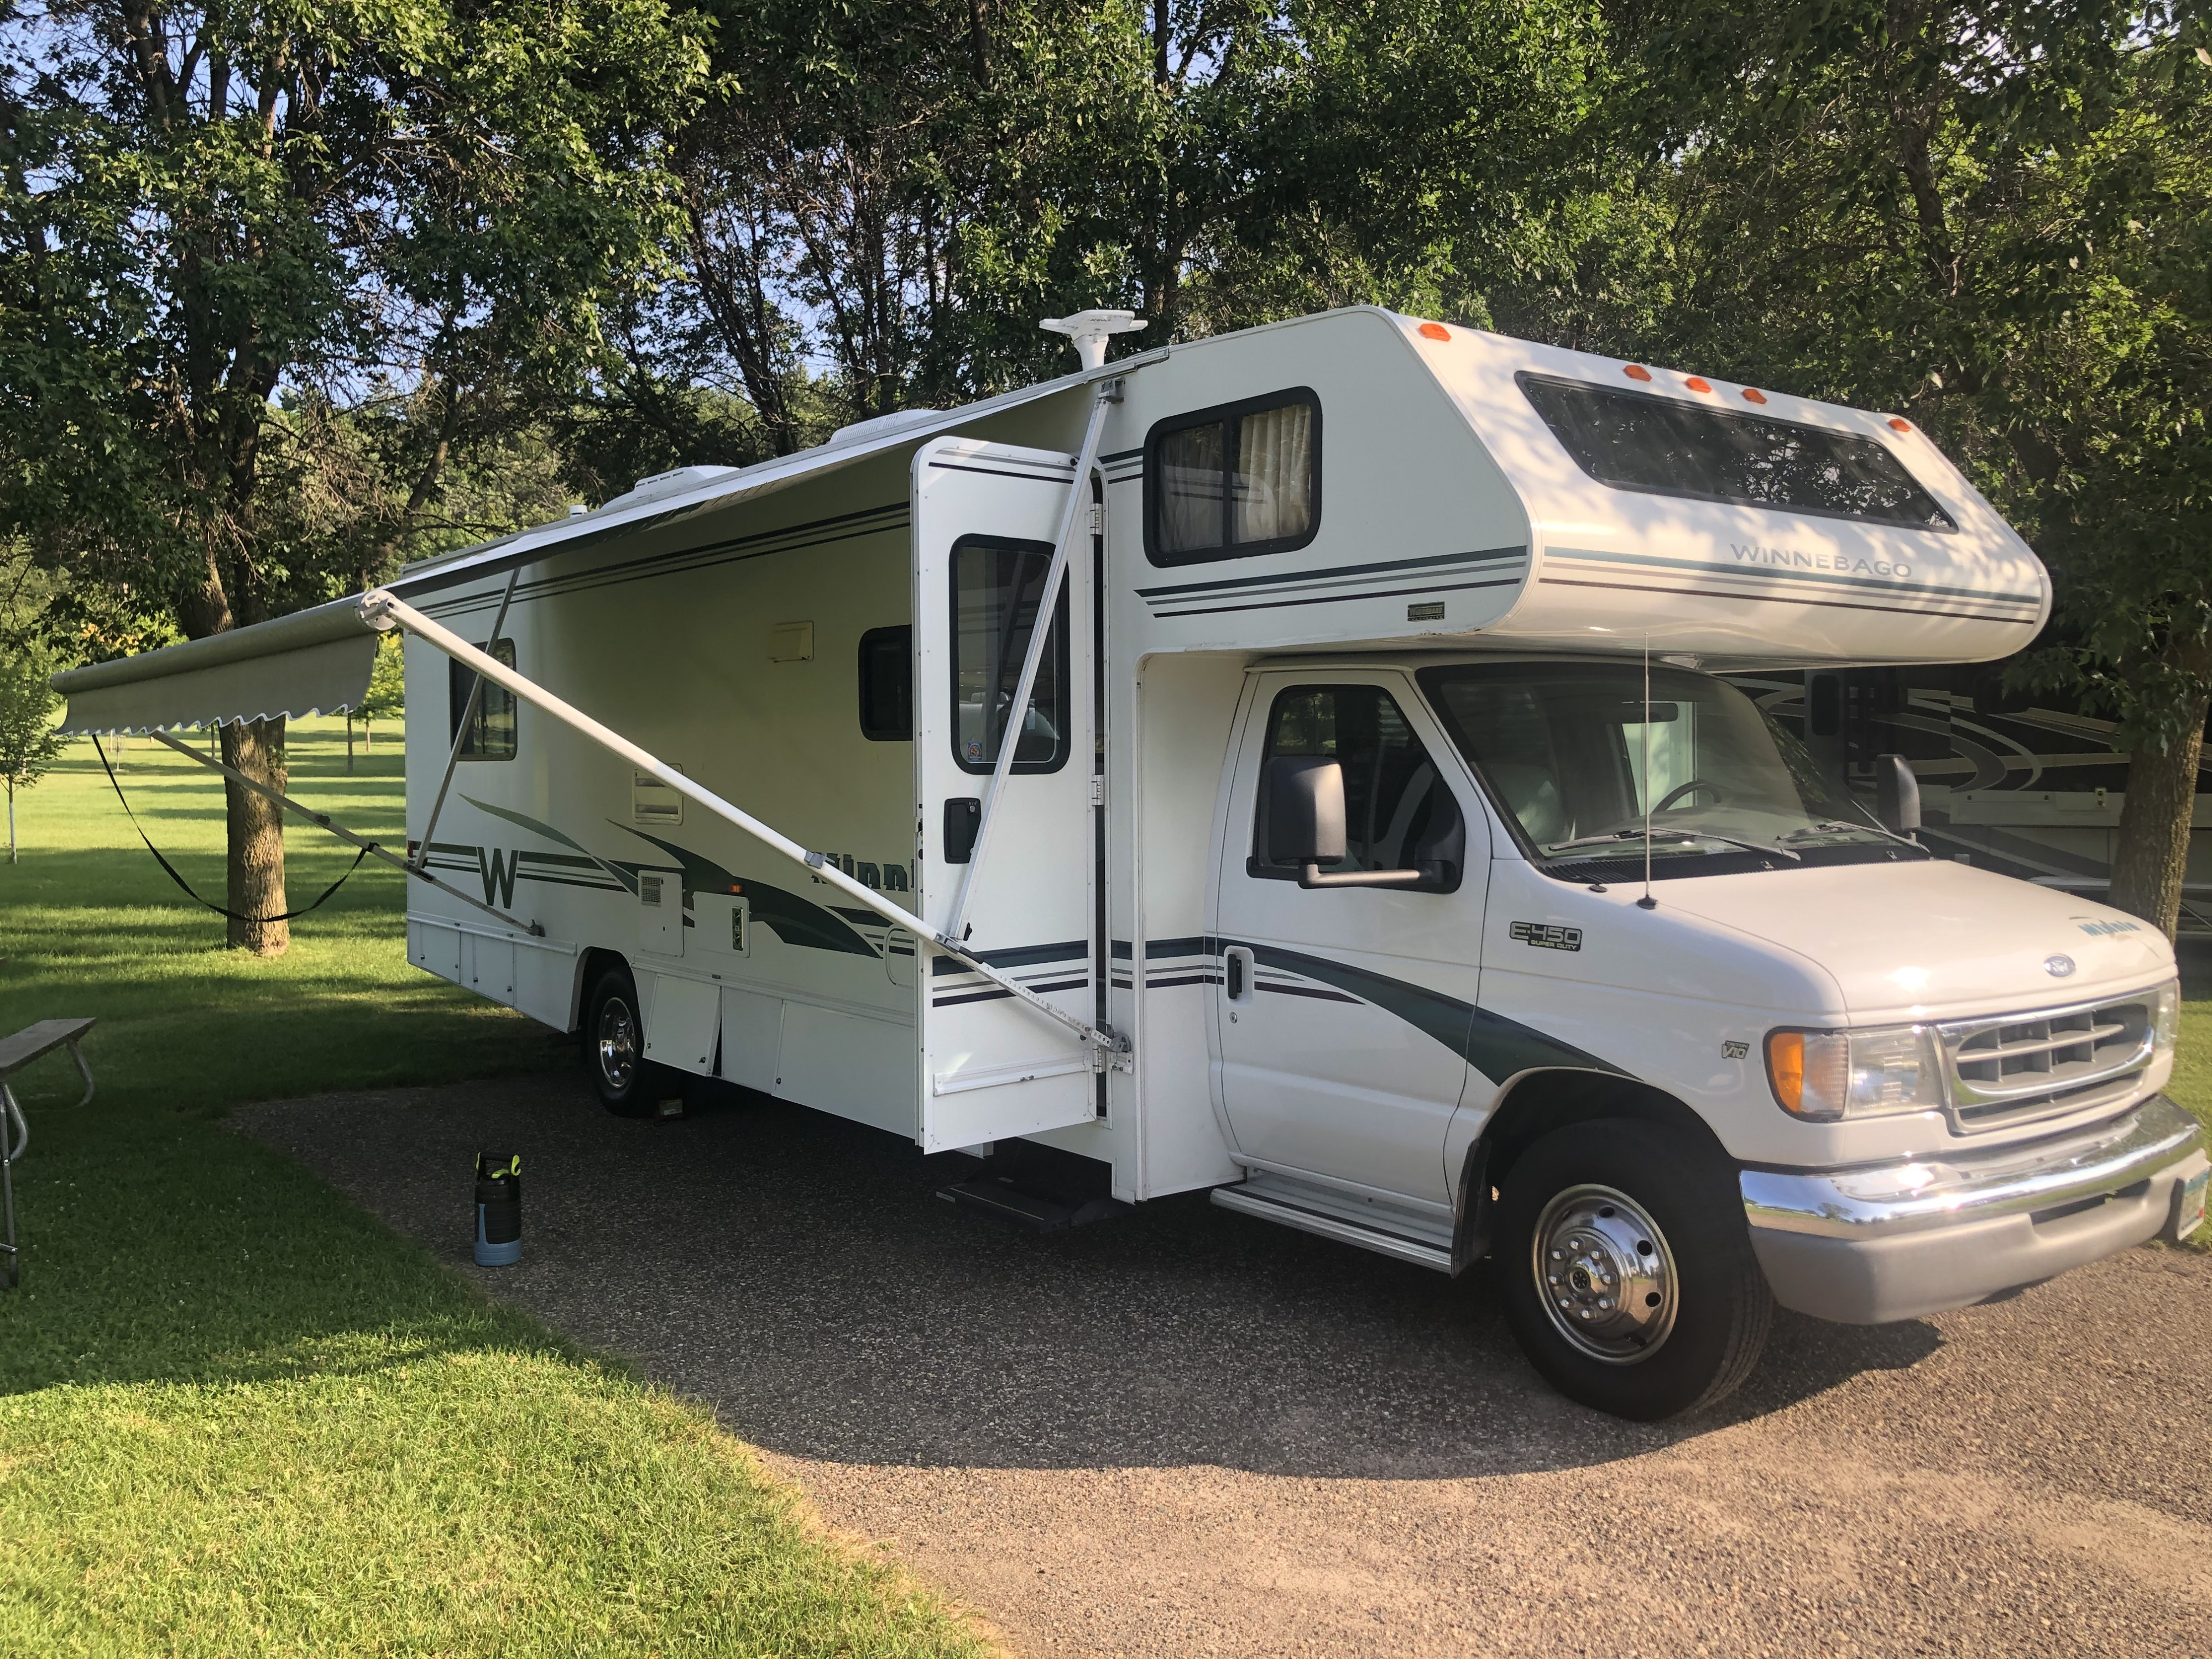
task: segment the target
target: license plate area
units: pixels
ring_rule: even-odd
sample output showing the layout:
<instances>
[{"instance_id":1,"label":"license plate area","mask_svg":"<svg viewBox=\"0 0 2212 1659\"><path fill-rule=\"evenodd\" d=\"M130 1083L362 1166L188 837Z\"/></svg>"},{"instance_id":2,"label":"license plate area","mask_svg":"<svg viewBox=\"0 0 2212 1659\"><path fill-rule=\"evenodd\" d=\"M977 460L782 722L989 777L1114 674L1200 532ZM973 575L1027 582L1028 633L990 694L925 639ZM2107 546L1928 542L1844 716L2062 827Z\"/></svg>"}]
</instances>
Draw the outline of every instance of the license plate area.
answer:
<instances>
[{"instance_id":1,"label":"license plate area","mask_svg":"<svg viewBox=\"0 0 2212 1659\"><path fill-rule=\"evenodd\" d=\"M2208 1186L2212 1184L2212 1167L2198 1171L2182 1183L2177 1197L2173 1237L2177 1242L2186 1240L2206 1219Z\"/></svg>"}]
</instances>

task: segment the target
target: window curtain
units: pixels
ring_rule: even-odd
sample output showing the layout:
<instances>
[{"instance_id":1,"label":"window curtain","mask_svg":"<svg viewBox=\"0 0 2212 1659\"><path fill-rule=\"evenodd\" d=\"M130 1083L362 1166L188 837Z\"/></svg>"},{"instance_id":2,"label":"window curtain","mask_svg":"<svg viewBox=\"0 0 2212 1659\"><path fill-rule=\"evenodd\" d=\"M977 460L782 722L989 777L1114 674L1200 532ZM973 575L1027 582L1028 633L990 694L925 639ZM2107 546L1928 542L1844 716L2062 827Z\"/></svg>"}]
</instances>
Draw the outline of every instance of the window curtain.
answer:
<instances>
[{"instance_id":1,"label":"window curtain","mask_svg":"<svg viewBox=\"0 0 2212 1659\"><path fill-rule=\"evenodd\" d=\"M1303 401L1243 416L1240 425L1237 472L1234 485L1235 521L1233 540L1241 543L1304 536L1312 524L1312 409Z\"/></svg>"}]
</instances>

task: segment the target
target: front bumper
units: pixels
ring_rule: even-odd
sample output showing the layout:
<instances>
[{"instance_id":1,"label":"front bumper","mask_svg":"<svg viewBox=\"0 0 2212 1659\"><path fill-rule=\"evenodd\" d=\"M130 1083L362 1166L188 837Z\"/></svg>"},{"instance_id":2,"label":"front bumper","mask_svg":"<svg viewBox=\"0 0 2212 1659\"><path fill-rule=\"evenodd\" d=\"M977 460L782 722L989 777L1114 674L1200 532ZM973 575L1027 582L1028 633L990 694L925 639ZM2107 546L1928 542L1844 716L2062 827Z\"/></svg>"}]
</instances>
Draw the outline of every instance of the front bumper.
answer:
<instances>
[{"instance_id":1,"label":"front bumper","mask_svg":"<svg viewBox=\"0 0 2212 1659\"><path fill-rule=\"evenodd\" d=\"M2105 1124L2052 1139L1872 1167L1822 1172L1744 1170L1740 1181L1753 1247L1778 1301L1787 1308L1840 1322L1878 1324L1966 1305L2042 1280L2170 1231L2178 1216L2183 1185L2208 1165L2203 1127L2186 1111L2160 1094Z\"/></svg>"}]
</instances>

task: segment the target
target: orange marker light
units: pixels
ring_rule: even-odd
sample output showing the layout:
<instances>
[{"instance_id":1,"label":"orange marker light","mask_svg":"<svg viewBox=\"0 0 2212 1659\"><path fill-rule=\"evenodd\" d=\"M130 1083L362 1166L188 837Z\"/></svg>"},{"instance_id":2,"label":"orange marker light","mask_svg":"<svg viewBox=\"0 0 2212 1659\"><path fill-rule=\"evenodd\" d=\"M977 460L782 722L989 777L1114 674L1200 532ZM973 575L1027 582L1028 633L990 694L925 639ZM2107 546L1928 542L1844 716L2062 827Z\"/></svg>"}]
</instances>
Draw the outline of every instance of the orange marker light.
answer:
<instances>
[{"instance_id":1,"label":"orange marker light","mask_svg":"<svg viewBox=\"0 0 2212 1659\"><path fill-rule=\"evenodd\" d=\"M1629 364L1625 368L1624 373L1629 378L1634 380L1644 382L1650 381L1652 377L1649 370L1639 365Z\"/></svg>"},{"instance_id":2,"label":"orange marker light","mask_svg":"<svg viewBox=\"0 0 2212 1659\"><path fill-rule=\"evenodd\" d=\"M1741 395L1747 401L1756 404L1765 405L1768 401L1765 395L1755 388L1747 387L1743 389Z\"/></svg>"},{"instance_id":3,"label":"orange marker light","mask_svg":"<svg viewBox=\"0 0 2212 1659\"><path fill-rule=\"evenodd\" d=\"M1900 433L1909 433L1911 429L1910 423L1900 418L1892 417L1887 423L1892 428Z\"/></svg>"},{"instance_id":4,"label":"orange marker light","mask_svg":"<svg viewBox=\"0 0 2212 1659\"><path fill-rule=\"evenodd\" d=\"M1801 1032L1787 1031L1772 1034L1768 1042L1768 1056L1771 1085L1779 1103L1793 1113L1802 1109L1804 1077L1804 1036Z\"/></svg>"},{"instance_id":5,"label":"orange marker light","mask_svg":"<svg viewBox=\"0 0 2212 1659\"><path fill-rule=\"evenodd\" d=\"M1442 325L1432 322L1420 324L1418 332L1425 338L1439 341L1447 341L1451 337L1449 330Z\"/></svg>"},{"instance_id":6,"label":"orange marker light","mask_svg":"<svg viewBox=\"0 0 2212 1659\"><path fill-rule=\"evenodd\" d=\"M1708 393L1712 390L1711 385L1701 378L1693 376L1687 379L1685 382L1686 388L1695 392Z\"/></svg>"}]
</instances>

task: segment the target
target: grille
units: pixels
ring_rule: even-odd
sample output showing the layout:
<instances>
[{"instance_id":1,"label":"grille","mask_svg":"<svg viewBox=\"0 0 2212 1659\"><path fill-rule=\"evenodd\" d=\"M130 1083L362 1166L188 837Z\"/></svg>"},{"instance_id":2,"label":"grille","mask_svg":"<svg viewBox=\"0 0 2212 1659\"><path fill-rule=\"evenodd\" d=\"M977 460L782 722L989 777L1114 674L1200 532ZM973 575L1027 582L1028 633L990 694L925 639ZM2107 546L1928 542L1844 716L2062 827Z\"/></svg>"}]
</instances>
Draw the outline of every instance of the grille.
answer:
<instances>
[{"instance_id":1,"label":"grille","mask_svg":"<svg viewBox=\"0 0 2212 1659\"><path fill-rule=\"evenodd\" d=\"M1956 1129L1969 1133L2099 1104L2127 1093L2130 1076L2148 1063L2154 1046L2154 1002L2137 998L1945 1024L1937 1028L1948 1068L1952 1114Z\"/></svg>"}]
</instances>

